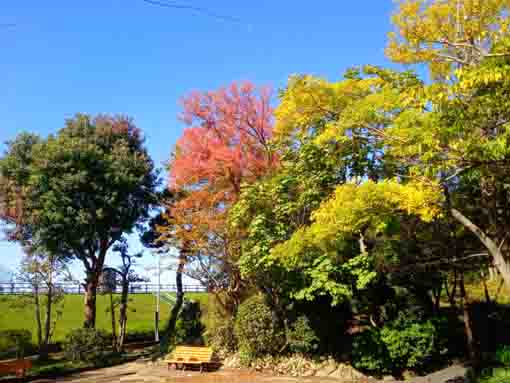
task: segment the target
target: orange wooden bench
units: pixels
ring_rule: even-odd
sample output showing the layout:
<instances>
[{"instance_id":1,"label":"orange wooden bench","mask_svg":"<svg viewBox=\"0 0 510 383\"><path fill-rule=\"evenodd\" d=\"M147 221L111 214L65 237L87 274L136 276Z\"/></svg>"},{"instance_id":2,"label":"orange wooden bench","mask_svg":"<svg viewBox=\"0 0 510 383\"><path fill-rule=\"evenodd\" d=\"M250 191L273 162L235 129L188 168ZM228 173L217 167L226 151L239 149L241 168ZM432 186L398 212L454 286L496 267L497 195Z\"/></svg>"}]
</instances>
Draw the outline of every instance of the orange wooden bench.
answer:
<instances>
[{"instance_id":1,"label":"orange wooden bench","mask_svg":"<svg viewBox=\"0 0 510 383\"><path fill-rule=\"evenodd\" d=\"M24 378L26 374L26 371L32 368L32 361L29 359L19 359L10 361L0 362L0 374L8 374L15 373L17 378Z\"/></svg>"},{"instance_id":2,"label":"orange wooden bench","mask_svg":"<svg viewBox=\"0 0 510 383\"><path fill-rule=\"evenodd\" d=\"M176 370L180 364L183 370L189 365L196 366L200 366L200 372L203 372L204 368L207 369L209 366L218 364L218 362L213 359L213 353L212 349L208 347L188 346L177 346L175 349L166 360L169 370L173 365Z\"/></svg>"}]
</instances>

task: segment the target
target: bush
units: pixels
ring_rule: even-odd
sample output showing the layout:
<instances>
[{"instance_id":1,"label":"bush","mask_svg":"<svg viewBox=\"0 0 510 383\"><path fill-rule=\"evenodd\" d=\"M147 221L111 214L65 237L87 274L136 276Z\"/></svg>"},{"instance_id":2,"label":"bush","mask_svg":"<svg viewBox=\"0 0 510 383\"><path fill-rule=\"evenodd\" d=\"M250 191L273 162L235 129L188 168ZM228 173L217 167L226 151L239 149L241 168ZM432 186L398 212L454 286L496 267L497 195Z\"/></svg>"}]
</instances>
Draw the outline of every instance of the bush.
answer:
<instances>
[{"instance_id":1,"label":"bush","mask_svg":"<svg viewBox=\"0 0 510 383\"><path fill-rule=\"evenodd\" d=\"M386 346L389 353L389 357L393 364L394 368L418 368L422 366L433 356L435 349L436 328L430 321L422 322L412 322L404 319L400 319L388 326L384 327L381 331L381 339Z\"/></svg>"},{"instance_id":2,"label":"bush","mask_svg":"<svg viewBox=\"0 0 510 383\"><path fill-rule=\"evenodd\" d=\"M178 319L176 323L174 340L175 344L200 345L204 345L203 334L205 327L200 321L201 311L199 302L191 301L186 301L183 305Z\"/></svg>"},{"instance_id":3,"label":"bush","mask_svg":"<svg viewBox=\"0 0 510 383\"><path fill-rule=\"evenodd\" d=\"M236 337L234 333L234 323L232 319L227 319L226 321L212 330L212 334L210 337L210 345L220 358L224 358L224 357L237 351L238 347L237 341Z\"/></svg>"},{"instance_id":4,"label":"bush","mask_svg":"<svg viewBox=\"0 0 510 383\"><path fill-rule=\"evenodd\" d=\"M505 366L510 366L510 345L504 345L506 346L501 346L496 352L496 360L498 364Z\"/></svg>"},{"instance_id":5,"label":"bush","mask_svg":"<svg viewBox=\"0 0 510 383\"><path fill-rule=\"evenodd\" d=\"M480 380L481 383L506 383L510 382L510 369L504 368L497 368L492 370L489 374L485 374Z\"/></svg>"},{"instance_id":6,"label":"bush","mask_svg":"<svg viewBox=\"0 0 510 383\"><path fill-rule=\"evenodd\" d=\"M380 373L386 373L392 369L391 361L389 355L386 344L382 341L380 331L374 327L355 336L352 343L352 356L353 366L361 370Z\"/></svg>"},{"instance_id":7,"label":"bush","mask_svg":"<svg viewBox=\"0 0 510 383\"><path fill-rule=\"evenodd\" d=\"M0 333L0 353L8 355L12 355L16 354L18 356L24 355L31 352L34 348L31 342L32 336L31 332L27 330L2 330Z\"/></svg>"},{"instance_id":8,"label":"bush","mask_svg":"<svg viewBox=\"0 0 510 383\"><path fill-rule=\"evenodd\" d=\"M316 335L313 329L311 328L310 323L306 316L300 316L291 326L288 332L287 337L288 344L291 352L298 353L310 353L318 348L318 343L319 339Z\"/></svg>"},{"instance_id":9,"label":"bush","mask_svg":"<svg viewBox=\"0 0 510 383\"><path fill-rule=\"evenodd\" d=\"M111 343L108 336L105 331L85 328L83 329L78 329L71 331L67 338L68 339L63 348L66 356L69 360L76 361L91 362L98 363L104 358L107 353L107 350Z\"/></svg>"},{"instance_id":10,"label":"bush","mask_svg":"<svg viewBox=\"0 0 510 383\"><path fill-rule=\"evenodd\" d=\"M234 332L239 344L239 348L240 354L245 363L252 359L262 355L275 353L283 346L283 339L281 331L276 326L271 310L264 300L263 296L259 295L255 295L247 300L239 306L234 328Z\"/></svg>"},{"instance_id":11,"label":"bush","mask_svg":"<svg viewBox=\"0 0 510 383\"><path fill-rule=\"evenodd\" d=\"M419 369L434 356L438 354L440 345L437 341L437 329L432 321L413 321L407 318L401 317L380 329L372 328L355 337L353 341L353 365L360 369L373 372L383 373L405 369Z\"/></svg>"}]
</instances>

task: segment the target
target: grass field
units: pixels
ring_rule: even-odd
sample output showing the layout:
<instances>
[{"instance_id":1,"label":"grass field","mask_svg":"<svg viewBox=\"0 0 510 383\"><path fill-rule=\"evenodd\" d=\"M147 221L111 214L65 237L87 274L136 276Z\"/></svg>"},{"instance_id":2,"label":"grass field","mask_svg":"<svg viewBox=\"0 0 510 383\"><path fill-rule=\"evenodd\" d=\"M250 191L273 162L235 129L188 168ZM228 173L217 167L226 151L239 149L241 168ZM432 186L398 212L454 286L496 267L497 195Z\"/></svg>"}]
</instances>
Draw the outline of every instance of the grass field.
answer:
<instances>
[{"instance_id":1,"label":"grass field","mask_svg":"<svg viewBox=\"0 0 510 383\"><path fill-rule=\"evenodd\" d=\"M36 333L35 329L34 310L32 306L20 308L13 304L17 298L16 296L0 296L0 330L13 329L26 329L31 331L35 342ZM148 332L153 331L154 327L155 295L147 294L132 294L128 316L128 334ZM65 295L62 317L58 320L53 341L62 341L71 330L82 326L84 316L83 295ZM111 333L111 317L108 311L109 303L109 296L97 295L97 327ZM208 314L213 310L210 306L214 301L208 299L207 293L187 293L186 297L200 302L202 313L202 321L207 328L213 316ZM496 298L498 303L506 304L510 303L510 297L504 286L501 287L499 280L487 283L492 300ZM468 295L471 300L485 301L482 282L466 285ZM170 307L162 302L160 315L161 323L165 323L169 315Z\"/></svg>"},{"instance_id":2,"label":"grass field","mask_svg":"<svg viewBox=\"0 0 510 383\"><path fill-rule=\"evenodd\" d=\"M499 280L491 281L487 282L488 291L491 299L501 304L510 304L510 296L508 291L502 283L502 281L498 279ZM480 283L472 283L466 286L468 296L472 299L481 301L485 301L485 297L483 285L480 281Z\"/></svg>"},{"instance_id":3,"label":"grass field","mask_svg":"<svg viewBox=\"0 0 510 383\"><path fill-rule=\"evenodd\" d=\"M20 297L6 295L0 297L0 330L15 329L26 329L32 332L33 339L36 340L36 329L33 306L16 307L15 301ZM128 317L128 334L154 331L154 316L156 300L155 296L150 294L131 294L130 299ZM62 317L58 320L53 338L55 342L63 341L71 330L82 327L84 316L84 299L82 295L66 295L63 304ZM109 296L97 295L97 327L111 333L111 315L108 311L109 303ZM207 327L209 310L207 293L187 293L185 298L199 301L202 312L202 321ZM160 317L163 324L169 316L170 308L167 304L161 303Z\"/></svg>"}]
</instances>

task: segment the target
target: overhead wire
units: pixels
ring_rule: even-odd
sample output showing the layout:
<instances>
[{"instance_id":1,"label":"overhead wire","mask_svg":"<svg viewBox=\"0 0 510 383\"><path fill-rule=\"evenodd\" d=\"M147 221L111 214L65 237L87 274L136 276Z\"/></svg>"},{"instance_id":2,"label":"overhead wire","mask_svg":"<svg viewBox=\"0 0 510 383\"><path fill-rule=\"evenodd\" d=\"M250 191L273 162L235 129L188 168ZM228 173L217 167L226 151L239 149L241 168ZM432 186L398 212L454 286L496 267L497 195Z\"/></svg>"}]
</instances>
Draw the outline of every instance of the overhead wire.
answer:
<instances>
[{"instance_id":1,"label":"overhead wire","mask_svg":"<svg viewBox=\"0 0 510 383\"><path fill-rule=\"evenodd\" d=\"M232 16L220 14L213 11L207 8L179 3L173 1L153 0L141 0L144 2L151 5L156 6L168 8L188 10L203 14L210 17L220 20L234 23L243 24L243 21L240 19Z\"/></svg>"}]
</instances>

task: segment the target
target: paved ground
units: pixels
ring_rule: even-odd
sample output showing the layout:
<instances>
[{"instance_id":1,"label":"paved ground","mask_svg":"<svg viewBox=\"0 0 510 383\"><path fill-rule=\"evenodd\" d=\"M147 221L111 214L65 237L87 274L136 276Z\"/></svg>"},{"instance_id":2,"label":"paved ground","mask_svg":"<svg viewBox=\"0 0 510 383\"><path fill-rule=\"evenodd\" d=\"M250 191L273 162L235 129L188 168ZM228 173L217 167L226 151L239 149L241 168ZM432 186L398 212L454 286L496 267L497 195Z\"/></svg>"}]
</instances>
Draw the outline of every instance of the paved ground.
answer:
<instances>
[{"instance_id":1,"label":"paved ground","mask_svg":"<svg viewBox=\"0 0 510 383\"><path fill-rule=\"evenodd\" d=\"M339 382L339 380L329 378L311 377L304 378L278 377L235 370L222 370L217 372L200 374L199 372L187 371L168 371L164 365L158 364L150 365L144 362L131 362L123 365L86 372L56 379L44 379L33 381L37 383L70 382L75 383L188 383L285 383L328 383ZM454 379L465 374L465 368L458 366L454 366L422 378L416 378L407 382L418 383L454 383L463 381ZM388 383L392 381L383 381Z\"/></svg>"},{"instance_id":2,"label":"paved ground","mask_svg":"<svg viewBox=\"0 0 510 383\"><path fill-rule=\"evenodd\" d=\"M202 374L192 371L168 371L166 367L161 365L149 365L134 362L118 366L80 373L62 378L54 379L41 379L32 382L35 383L65 382L80 383L158 383L267 383L271 382L280 383L331 383L336 381L332 379L318 378L291 378L277 377L248 372L242 372L235 370L224 370Z\"/></svg>"}]
</instances>

